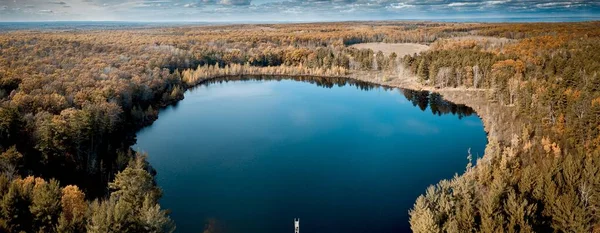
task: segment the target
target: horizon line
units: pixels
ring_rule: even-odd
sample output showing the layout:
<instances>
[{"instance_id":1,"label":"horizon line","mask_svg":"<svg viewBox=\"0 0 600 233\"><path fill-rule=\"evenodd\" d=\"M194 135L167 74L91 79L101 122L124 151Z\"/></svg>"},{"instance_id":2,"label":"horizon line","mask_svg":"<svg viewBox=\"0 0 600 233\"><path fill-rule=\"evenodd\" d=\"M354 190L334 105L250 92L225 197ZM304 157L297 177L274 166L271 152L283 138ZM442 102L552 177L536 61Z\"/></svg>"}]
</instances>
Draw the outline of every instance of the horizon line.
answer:
<instances>
[{"instance_id":1,"label":"horizon line","mask_svg":"<svg viewBox=\"0 0 600 233\"><path fill-rule=\"evenodd\" d=\"M116 23L241 23L245 24L262 23L308 23L331 22L375 22L398 21L422 21L426 22L430 21L434 22L439 21L460 20L463 22L480 22L484 23L487 21L479 21L477 20L494 19L558 19L571 18L594 19L600 19L600 16L593 15L581 16L555 16L545 15L543 16L496 16L468 17L464 16L450 17L406 18L390 19L353 19L309 20L232 20L212 21L190 20L36 20L28 21L22 20L8 21L0 20L0 23L52 23L79 22ZM578 22L593 21L597 21L595 20L584 20ZM548 22L546 21L529 21L532 22ZM521 22L519 21L503 21L506 22ZM504 22L502 21L493 21L496 22ZM560 21L552 21L555 22L562 22Z\"/></svg>"}]
</instances>

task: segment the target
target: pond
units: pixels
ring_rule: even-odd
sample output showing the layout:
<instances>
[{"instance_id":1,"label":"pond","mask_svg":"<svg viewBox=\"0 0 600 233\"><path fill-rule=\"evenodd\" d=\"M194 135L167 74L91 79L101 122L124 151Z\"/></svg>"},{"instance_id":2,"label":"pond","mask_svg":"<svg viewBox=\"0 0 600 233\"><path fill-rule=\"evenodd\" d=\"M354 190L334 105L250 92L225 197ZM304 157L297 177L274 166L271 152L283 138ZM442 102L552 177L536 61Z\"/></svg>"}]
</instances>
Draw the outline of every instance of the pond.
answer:
<instances>
[{"instance_id":1,"label":"pond","mask_svg":"<svg viewBox=\"0 0 600 233\"><path fill-rule=\"evenodd\" d=\"M213 80L188 91L178 104L161 110L158 121L138 132L135 149L149 154L148 161L156 169L158 185L163 189L162 207L172 210L171 216L178 226L176 232L242 232L247 233L294 232L294 218L300 218L300 232L410 232L408 212L416 199L430 185L465 171L469 148L474 157L482 156L487 141L482 123L472 109L445 101L439 94L383 87L346 79L297 77L285 78L238 77Z\"/></svg>"}]
</instances>

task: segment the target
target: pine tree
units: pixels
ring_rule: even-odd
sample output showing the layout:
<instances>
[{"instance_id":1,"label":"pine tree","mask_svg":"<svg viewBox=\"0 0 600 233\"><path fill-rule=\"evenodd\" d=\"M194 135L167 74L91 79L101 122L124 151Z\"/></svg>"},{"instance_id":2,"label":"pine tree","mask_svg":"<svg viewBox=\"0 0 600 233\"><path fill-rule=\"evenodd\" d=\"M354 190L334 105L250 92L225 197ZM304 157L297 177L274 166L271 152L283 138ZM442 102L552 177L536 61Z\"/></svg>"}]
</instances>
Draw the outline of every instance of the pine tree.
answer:
<instances>
[{"instance_id":1,"label":"pine tree","mask_svg":"<svg viewBox=\"0 0 600 233\"><path fill-rule=\"evenodd\" d=\"M421 58L421 60L418 66L417 70L417 74L421 82L422 82L429 79L429 63L425 56L424 58Z\"/></svg>"},{"instance_id":2,"label":"pine tree","mask_svg":"<svg viewBox=\"0 0 600 233\"><path fill-rule=\"evenodd\" d=\"M160 205L156 203L150 195L145 195L144 202L141 211L140 216L140 220L143 226L145 232L154 233L169 232L169 233L174 231L175 227L173 223L166 213L166 211L161 209Z\"/></svg>"},{"instance_id":3,"label":"pine tree","mask_svg":"<svg viewBox=\"0 0 600 233\"><path fill-rule=\"evenodd\" d=\"M145 195L151 195L154 201L158 200L161 194L159 189L155 186L153 177L147 170L147 163L144 155L137 154L135 159L122 171L117 174L113 182L109 183L109 187L113 190L111 194L111 198L115 198L130 203L135 207L141 207L144 200Z\"/></svg>"},{"instance_id":4,"label":"pine tree","mask_svg":"<svg viewBox=\"0 0 600 233\"><path fill-rule=\"evenodd\" d=\"M432 233L441 232L441 231L435 219L434 215L431 210L427 206L427 202L423 196L421 196L417 199L413 209L412 208L409 213L410 217L410 222L412 231L416 233Z\"/></svg>"},{"instance_id":5,"label":"pine tree","mask_svg":"<svg viewBox=\"0 0 600 233\"><path fill-rule=\"evenodd\" d=\"M4 219L6 224L6 228L10 232L18 232L23 231L27 232L31 231L32 217L29 208L31 202L30 191L30 185L23 185L21 180L13 180L10 185L8 191L4 196L2 202L2 219Z\"/></svg>"},{"instance_id":6,"label":"pine tree","mask_svg":"<svg viewBox=\"0 0 600 233\"><path fill-rule=\"evenodd\" d=\"M52 180L48 183L38 178L34 187L33 188L31 205L29 208L33 218L33 226L36 231L48 232L53 230L54 226L57 222L60 214L61 208L60 202L61 192L58 182L56 180Z\"/></svg>"}]
</instances>

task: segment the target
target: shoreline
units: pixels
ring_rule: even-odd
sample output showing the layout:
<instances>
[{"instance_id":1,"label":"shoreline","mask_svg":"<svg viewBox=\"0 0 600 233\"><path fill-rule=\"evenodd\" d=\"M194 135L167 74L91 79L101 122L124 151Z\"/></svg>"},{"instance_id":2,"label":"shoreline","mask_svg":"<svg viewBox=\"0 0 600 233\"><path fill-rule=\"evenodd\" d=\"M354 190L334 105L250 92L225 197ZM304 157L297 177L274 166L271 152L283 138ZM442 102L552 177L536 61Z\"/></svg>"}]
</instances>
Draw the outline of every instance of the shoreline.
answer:
<instances>
[{"instance_id":1,"label":"shoreline","mask_svg":"<svg viewBox=\"0 0 600 233\"><path fill-rule=\"evenodd\" d=\"M488 145L493 141L502 144L510 143L511 137L515 134L519 134L517 116L512 107L503 105L490 101L487 96L491 89L479 89L459 87L447 88L438 88L424 85L418 82L417 77L404 70L403 65L398 65L399 72L393 73L372 70L370 71L349 71L344 75L310 74L292 74L260 73L252 72L246 73L242 72L233 74L216 74L210 77L201 77L193 84L189 84L184 87L184 92L195 88L209 81L221 78L248 76L277 77L298 77L327 78L331 79L338 78L342 78L376 85L384 87L407 89L418 91L427 91L440 94L445 99L456 104L461 104L473 109L481 120L484 126L484 130L487 135L486 151L489 149ZM177 103L183 99L170 102L160 108ZM142 128L152 125L153 121L136 130L136 134Z\"/></svg>"},{"instance_id":2,"label":"shoreline","mask_svg":"<svg viewBox=\"0 0 600 233\"><path fill-rule=\"evenodd\" d=\"M186 86L185 91L193 89L212 80L223 78L247 76L264 77L302 77L331 79L340 78L367 83L384 87L406 89L418 91L427 91L440 94L446 100L456 104L464 105L473 109L481 120L483 124L487 137L486 151L488 150L490 142L494 141L502 144L509 143L513 134L518 133L516 130L518 124L508 124L509 121L515 123L516 116L511 106L506 106L492 102L487 99L487 92L492 91L489 89L473 89L461 87L451 88L437 88L420 84L414 75L399 74L396 78L386 81L382 79L387 76L383 72L377 71L359 71L357 72L350 72L346 75L319 75L309 74L305 75L301 74L246 74L224 75L218 75L200 80L196 84ZM176 104L179 100L161 107ZM152 125L152 122L142 128Z\"/></svg>"},{"instance_id":3,"label":"shoreline","mask_svg":"<svg viewBox=\"0 0 600 233\"><path fill-rule=\"evenodd\" d=\"M487 136L486 152L482 158L487 159L487 154L493 154L493 148L490 147L490 142L497 142L501 144L509 144L514 134L519 134L518 130L520 125L513 107L499 104L490 101L487 96L490 89L473 89L461 87L451 88L437 88L420 84L414 75L399 74L397 78L386 82L382 80L383 74L370 71L372 72L364 72L352 73L347 76L351 79L362 81L384 86L421 91L427 91L440 94L444 99L456 104L461 104L473 109L482 122ZM381 78L376 77L381 75Z\"/></svg>"}]
</instances>

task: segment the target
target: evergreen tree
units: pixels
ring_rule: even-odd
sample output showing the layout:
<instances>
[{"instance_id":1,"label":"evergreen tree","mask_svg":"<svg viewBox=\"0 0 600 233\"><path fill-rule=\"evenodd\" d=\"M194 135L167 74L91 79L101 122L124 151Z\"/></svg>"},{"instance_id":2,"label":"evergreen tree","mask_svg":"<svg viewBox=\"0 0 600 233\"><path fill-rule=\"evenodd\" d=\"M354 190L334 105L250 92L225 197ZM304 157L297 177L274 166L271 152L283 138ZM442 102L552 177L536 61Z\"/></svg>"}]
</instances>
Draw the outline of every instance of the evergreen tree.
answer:
<instances>
[{"instance_id":1,"label":"evergreen tree","mask_svg":"<svg viewBox=\"0 0 600 233\"><path fill-rule=\"evenodd\" d=\"M38 178L34 187L33 187L31 207L29 207L30 211L33 216L33 227L36 232L48 232L53 231L61 211L60 199L61 195L61 190L57 181L52 179L49 183Z\"/></svg>"},{"instance_id":2,"label":"evergreen tree","mask_svg":"<svg viewBox=\"0 0 600 233\"><path fill-rule=\"evenodd\" d=\"M417 74L421 82L422 82L429 79L429 63L427 59L426 58L421 58L417 69Z\"/></svg>"}]
</instances>

